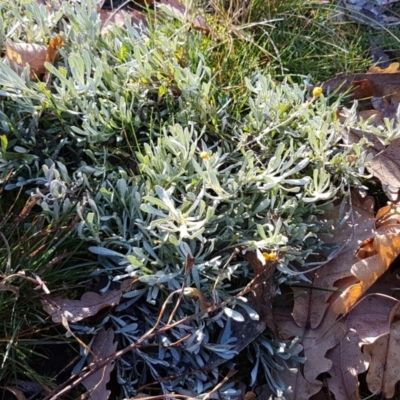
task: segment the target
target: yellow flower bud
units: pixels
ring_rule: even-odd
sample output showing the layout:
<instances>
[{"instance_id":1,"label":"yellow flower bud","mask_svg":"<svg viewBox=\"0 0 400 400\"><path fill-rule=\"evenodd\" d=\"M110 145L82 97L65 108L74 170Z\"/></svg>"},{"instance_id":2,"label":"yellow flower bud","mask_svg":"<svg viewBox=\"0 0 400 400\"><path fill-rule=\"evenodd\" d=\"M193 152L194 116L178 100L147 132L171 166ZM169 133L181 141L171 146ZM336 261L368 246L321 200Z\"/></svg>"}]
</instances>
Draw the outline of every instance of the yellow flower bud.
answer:
<instances>
[{"instance_id":1,"label":"yellow flower bud","mask_svg":"<svg viewBox=\"0 0 400 400\"><path fill-rule=\"evenodd\" d=\"M270 252L263 252L262 254L266 262L274 262L278 261L278 257L276 253L274 252L268 253Z\"/></svg>"},{"instance_id":2,"label":"yellow flower bud","mask_svg":"<svg viewBox=\"0 0 400 400\"><path fill-rule=\"evenodd\" d=\"M204 151L203 150L200 154L200 158L202 158L204 160L209 160L210 157L208 152Z\"/></svg>"},{"instance_id":3,"label":"yellow flower bud","mask_svg":"<svg viewBox=\"0 0 400 400\"><path fill-rule=\"evenodd\" d=\"M323 92L323 91L322 87L314 87L313 91L312 93L314 97L319 97Z\"/></svg>"}]
</instances>

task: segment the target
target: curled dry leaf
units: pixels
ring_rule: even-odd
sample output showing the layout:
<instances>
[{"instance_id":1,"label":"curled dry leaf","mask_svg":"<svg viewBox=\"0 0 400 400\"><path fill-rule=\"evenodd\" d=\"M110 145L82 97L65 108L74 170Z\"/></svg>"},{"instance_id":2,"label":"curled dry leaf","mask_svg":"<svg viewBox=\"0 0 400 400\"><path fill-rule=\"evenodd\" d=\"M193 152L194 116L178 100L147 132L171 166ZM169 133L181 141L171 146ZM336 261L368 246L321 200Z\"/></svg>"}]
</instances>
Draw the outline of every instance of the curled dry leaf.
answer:
<instances>
[{"instance_id":1,"label":"curled dry leaf","mask_svg":"<svg viewBox=\"0 0 400 400\"><path fill-rule=\"evenodd\" d=\"M110 379L110 375L114 367L114 363L110 362L82 381L83 384L90 394L90 400L108 400L111 391L106 389L106 386ZM111 329L107 331L103 328L97 333L91 349L93 354L99 359L102 359L115 353L117 346L117 342L114 342L114 333ZM95 368L96 364L96 361L90 353L87 362L91 369Z\"/></svg>"},{"instance_id":2,"label":"curled dry leaf","mask_svg":"<svg viewBox=\"0 0 400 400\"><path fill-rule=\"evenodd\" d=\"M369 288L385 273L393 261L397 258L400 253L400 225L397 223L391 223L394 219L387 219L384 224L379 226L372 241L365 242L367 249L366 251L357 253L365 257L351 266L351 274L354 278L345 282L346 288L342 287L342 293L334 301L330 307L337 315L342 314L346 314Z\"/></svg>"},{"instance_id":3,"label":"curled dry leaf","mask_svg":"<svg viewBox=\"0 0 400 400\"><path fill-rule=\"evenodd\" d=\"M6 40L6 56L9 62L10 66L14 71L19 72L29 64L30 70L30 80L41 75L45 74L46 70L44 66L47 54L47 46L43 45L23 43L16 43L9 39Z\"/></svg>"},{"instance_id":4,"label":"curled dry leaf","mask_svg":"<svg viewBox=\"0 0 400 400\"><path fill-rule=\"evenodd\" d=\"M45 62L54 62L58 54L58 50L63 46L63 39L58 35L51 39L48 46L35 44L20 43L16 43L7 38L6 44L6 56L12 69L18 72L23 69L29 64L30 69L30 79L34 79L46 74Z\"/></svg>"},{"instance_id":5,"label":"curled dry leaf","mask_svg":"<svg viewBox=\"0 0 400 400\"><path fill-rule=\"evenodd\" d=\"M49 44L47 48L47 52L45 61L48 62L53 63L58 55L59 49L63 46L64 42L60 35L58 35L53 38L50 39Z\"/></svg>"},{"instance_id":6,"label":"curled dry leaf","mask_svg":"<svg viewBox=\"0 0 400 400\"><path fill-rule=\"evenodd\" d=\"M399 72L400 64L399 62L392 62L388 67L384 68L382 68L378 66L371 66L368 71L367 73L369 74L390 73L397 73Z\"/></svg>"},{"instance_id":7,"label":"curled dry leaf","mask_svg":"<svg viewBox=\"0 0 400 400\"><path fill-rule=\"evenodd\" d=\"M99 294L94 292L87 292L83 294L80 300L72 300L64 298L47 296L43 297L41 301L44 309L51 317L55 323L61 323L64 317L69 322L76 322L94 315L98 313L101 309L119 304L122 294L130 289L131 285L131 280L129 279L121 282L121 287L117 290L111 290L103 294Z\"/></svg>"},{"instance_id":8,"label":"curled dry leaf","mask_svg":"<svg viewBox=\"0 0 400 400\"><path fill-rule=\"evenodd\" d=\"M353 218L348 218L345 225L338 229L331 240L341 243L355 230L352 239L338 256L315 272L310 287L295 288L295 303L292 316L283 310L275 312L275 320L282 338L288 340L296 336L301 338L306 360L302 369L296 374L284 373L285 384L292 386L293 394L286 394L291 399L306 399L320 390L323 383L316 378L322 373L329 373L328 385L337 400L358 400L358 374L366 371L371 360L373 366L383 362L373 358L378 351L379 346L394 346L398 327L392 323L400 308L400 301L387 295L373 294L365 295L366 291L384 274L400 253L400 214L398 205L391 205L378 212L376 222L373 216L373 203L368 199L358 200L353 194ZM386 382L380 381L381 390L388 393L397 381L393 375L386 374ZM360 348L376 342L383 334L388 338L369 348L370 353L362 352ZM339 220L337 208L328 216ZM393 369L400 371L400 367L391 360ZM368 238L373 230L376 224L375 235ZM377 383L370 385L376 391ZM393 340L389 337L393 329Z\"/></svg>"}]
</instances>

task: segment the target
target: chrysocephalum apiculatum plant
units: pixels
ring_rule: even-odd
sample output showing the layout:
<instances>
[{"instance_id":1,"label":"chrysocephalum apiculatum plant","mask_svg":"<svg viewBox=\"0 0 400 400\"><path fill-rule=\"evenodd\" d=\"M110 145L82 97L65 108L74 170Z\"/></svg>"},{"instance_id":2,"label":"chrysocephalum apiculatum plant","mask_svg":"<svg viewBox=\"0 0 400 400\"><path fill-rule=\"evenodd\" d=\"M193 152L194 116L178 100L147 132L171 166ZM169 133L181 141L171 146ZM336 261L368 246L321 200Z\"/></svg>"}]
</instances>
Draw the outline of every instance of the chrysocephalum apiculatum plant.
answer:
<instances>
[{"instance_id":1,"label":"chrysocephalum apiculatum plant","mask_svg":"<svg viewBox=\"0 0 400 400\"><path fill-rule=\"evenodd\" d=\"M241 83L240 98L232 96L216 82L210 55L215 48L204 46L202 33L190 30L190 25L167 19L143 32L126 20L126 29L115 28L102 38L100 31L100 22L92 0L81 4L64 2L56 14L34 1L2 5L0 37L44 43L57 31L66 39L57 64L46 64L52 78L48 83L29 81L26 73L19 77L5 61L0 63L1 115L0 177L10 191L22 186L30 196L40 197L41 212L52 225L67 215L76 213L80 219L73 233L83 240L91 254L98 256L97 269L88 269L87 280L100 275L108 277L105 288L125 279L132 279L132 288L124 294L122 302L100 321L71 324L72 331L86 340L104 327L113 329L121 348L135 343L157 324L157 330L175 322L174 328L163 330L116 361L117 380L125 396L133 396L145 385L157 382L154 390L203 398L221 381L220 373L233 369L247 355L250 377L245 383L251 386L264 380L278 396L286 389L278 373L301 362L301 348L296 341L283 343L266 329L240 354L233 328L248 318L255 320L260 316L238 294L255 275L243 256L232 257L236 249L258 252L259 256L276 263L276 284L299 279L307 269L310 254L328 255L319 235L325 229L318 219L336 198L346 198L350 186L359 186L366 156L359 144L343 146L340 140L341 128L335 116L336 103L330 106L322 95L309 98L305 88L285 82L277 83L268 74L256 70ZM232 399L241 394L235 382L228 380L207 398ZM205 312L206 305L217 306L213 312ZM83 358L73 371L77 373L83 364Z\"/></svg>"}]
</instances>

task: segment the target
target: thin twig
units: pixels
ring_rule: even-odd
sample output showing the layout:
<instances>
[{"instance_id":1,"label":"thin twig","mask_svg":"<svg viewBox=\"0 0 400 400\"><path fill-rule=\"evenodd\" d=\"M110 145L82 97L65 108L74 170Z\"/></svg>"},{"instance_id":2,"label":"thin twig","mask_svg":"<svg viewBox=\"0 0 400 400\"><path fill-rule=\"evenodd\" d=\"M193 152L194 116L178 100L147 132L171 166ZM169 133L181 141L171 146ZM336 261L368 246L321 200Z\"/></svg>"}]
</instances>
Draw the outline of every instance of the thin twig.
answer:
<instances>
[{"instance_id":1,"label":"thin twig","mask_svg":"<svg viewBox=\"0 0 400 400\"><path fill-rule=\"evenodd\" d=\"M207 393L203 399L204 400L208 400L212 394L219 390L219 388L223 386L229 379L237 373L238 372L234 370L230 370L224 379L215 386L211 391Z\"/></svg>"},{"instance_id":2,"label":"thin twig","mask_svg":"<svg viewBox=\"0 0 400 400\"><path fill-rule=\"evenodd\" d=\"M93 362L84 368L83 368L81 372L72 376L43 398L43 400L57 400L61 395L66 393L75 387L97 371L103 367L119 358L125 354L137 348L145 341L157 335L172 329L181 324L197 318L207 313L210 313L224 307L234 300L246 294L251 290L257 276L251 280L241 292L227 300L219 304L213 305L204 310L175 322L169 325L165 325L156 331L156 327L160 323L166 307L171 297L175 294L179 293L181 289L173 292L170 294L163 304L162 309L155 325L147 332L135 343L130 344L121 350L113 354L98 360L98 362Z\"/></svg>"}]
</instances>

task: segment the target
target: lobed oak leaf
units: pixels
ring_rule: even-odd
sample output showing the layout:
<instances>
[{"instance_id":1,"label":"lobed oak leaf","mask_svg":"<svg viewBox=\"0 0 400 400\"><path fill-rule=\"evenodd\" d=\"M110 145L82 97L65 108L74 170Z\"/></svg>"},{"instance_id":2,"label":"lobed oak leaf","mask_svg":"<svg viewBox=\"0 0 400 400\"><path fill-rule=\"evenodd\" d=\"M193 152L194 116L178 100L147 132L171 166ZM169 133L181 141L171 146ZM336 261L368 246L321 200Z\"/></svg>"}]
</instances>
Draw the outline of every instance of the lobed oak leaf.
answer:
<instances>
[{"instance_id":1,"label":"lobed oak leaf","mask_svg":"<svg viewBox=\"0 0 400 400\"><path fill-rule=\"evenodd\" d=\"M273 277L276 269L276 260L273 262L266 261L264 256L259 251L254 252L244 250L243 257L247 260L254 273L255 277L253 289L248 296L249 304L258 314L260 318L260 321L272 330L275 329L272 313L272 301L275 291L275 285Z\"/></svg>"},{"instance_id":2,"label":"lobed oak leaf","mask_svg":"<svg viewBox=\"0 0 400 400\"><path fill-rule=\"evenodd\" d=\"M330 93L334 92L339 93L349 93L348 99L353 100L360 100L369 97L384 97L391 101L395 100L400 102L400 72L399 71L392 73L373 73L359 74L339 75L324 82L321 85L325 92Z\"/></svg>"},{"instance_id":3,"label":"lobed oak leaf","mask_svg":"<svg viewBox=\"0 0 400 400\"><path fill-rule=\"evenodd\" d=\"M344 289L340 295L333 302L330 306L331 310L338 315L347 313L361 297L387 270L391 264L397 257L400 253L400 225L384 225L377 230L373 242L374 254L359 261L352 265L351 269L351 273L354 277L354 281Z\"/></svg>"},{"instance_id":4,"label":"lobed oak leaf","mask_svg":"<svg viewBox=\"0 0 400 400\"><path fill-rule=\"evenodd\" d=\"M373 202L370 198L360 199L353 193L353 218L348 218L344 224L338 226L330 241L347 244L337 257L316 271L310 278L312 284L308 287L294 289L295 303L292 316L284 312L275 312L275 321L282 339L290 340L296 337L301 338L306 361L302 369L296 374L285 374L285 384L292 387L293 393L287 396L291 399L308 399L310 393L318 393L323 384L317 379L320 374L328 372L331 376L329 385L337 400L358 400L358 375L367 370L370 357L361 351L361 345L372 343L388 331L388 315L400 302L389 296L375 294L365 296L366 292L387 269L400 252L400 214L396 205L380 211L376 222L373 213ZM339 220L339 206L325 217ZM357 253L361 260L356 258L356 249L361 245L362 250ZM375 235L371 238L376 223L377 229ZM338 318L346 314L346 318Z\"/></svg>"},{"instance_id":5,"label":"lobed oak leaf","mask_svg":"<svg viewBox=\"0 0 400 400\"><path fill-rule=\"evenodd\" d=\"M110 290L105 293L101 294L93 292L87 292L83 294L80 300L71 300L66 298L46 296L41 301L44 309L51 317L55 323L62 323L64 317L69 322L76 322L94 315L104 308L114 306L118 304L124 292L128 291L131 286L131 279L126 280L121 282L120 288L115 290Z\"/></svg>"},{"instance_id":6,"label":"lobed oak leaf","mask_svg":"<svg viewBox=\"0 0 400 400\"><path fill-rule=\"evenodd\" d=\"M293 318L299 326L304 327L307 325L314 329L320 324L329 305L328 301L339 287L335 283L347 277L353 278L350 272L350 267L357 261L355 253L360 243L373 234L375 222L374 219L374 200L370 197L363 199L353 191L352 196L352 209L348 210L347 220L343 223L337 222L343 219L343 215L341 215L341 204L337 205L333 210L324 215L325 223L330 225L332 233L331 237L325 239L325 243L336 243L344 247L336 257L319 269L310 277L311 285L300 288L293 287L295 302L293 310Z\"/></svg>"},{"instance_id":7,"label":"lobed oak leaf","mask_svg":"<svg viewBox=\"0 0 400 400\"><path fill-rule=\"evenodd\" d=\"M358 386L358 375L366 371L371 360L370 355L361 349L362 345L373 343L388 332L390 323L390 315L397 311L400 304L396 299L383 295L374 293L363 298L357 304L342 321L346 327L346 334L337 346L327 352L327 357L331 359L333 364L327 379L327 385L332 393L334 393L336 400L354 400L359 399Z\"/></svg>"},{"instance_id":8,"label":"lobed oak leaf","mask_svg":"<svg viewBox=\"0 0 400 400\"><path fill-rule=\"evenodd\" d=\"M400 379L400 321L396 321L390 325L390 329L388 333L379 337L374 343L364 346L364 352L370 356L371 360L368 373L366 379L367 384L370 391L375 394L382 393L386 398L390 398L394 397L396 384Z\"/></svg>"},{"instance_id":9,"label":"lobed oak leaf","mask_svg":"<svg viewBox=\"0 0 400 400\"><path fill-rule=\"evenodd\" d=\"M292 393L284 393L292 400L303 400L307 399L312 395L318 393L322 386L322 382L316 379L318 376L331 370L333 361L326 357L327 352L338 344L346 332L345 324L336 322L336 315L328 311L320 325L315 330L308 327L300 327L296 324L291 315L286 312L279 311L275 313L275 321L279 331L282 340L290 340L296 337L301 338L303 347L303 355L305 358L305 362L301 369L295 374L288 371L284 373L285 386L291 388Z\"/></svg>"},{"instance_id":10,"label":"lobed oak leaf","mask_svg":"<svg viewBox=\"0 0 400 400\"><path fill-rule=\"evenodd\" d=\"M327 356L332 362L332 366L327 379L327 385L329 389L335 396L335 400L360 400L358 375L366 371L368 367L367 364L368 359L363 354L359 345L359 337L357 333L352 331L348 331L337 346L328 351Z\"/></svg>"},{"instance_id":11,"label":"lobed oak leaf","mask_svg":"<svg viewBox=\"0 0 400 400\"><path fill-rule=\"evenodd\" d=\"M110 379L110 375L114 367L114 362L110 362L83 380L82 383L90 394L90 400L107 400L110 394L110 390L106 390L106 386ZM114 342L114 331L110 329L106 331L103 327L97 334L92 346L91 350L97 359L102 359L115 353L117 346L117 342ZM92 369L96 366L94 357L90 354L87 361L90 369Z\"/></svg>"}]
</instances>

